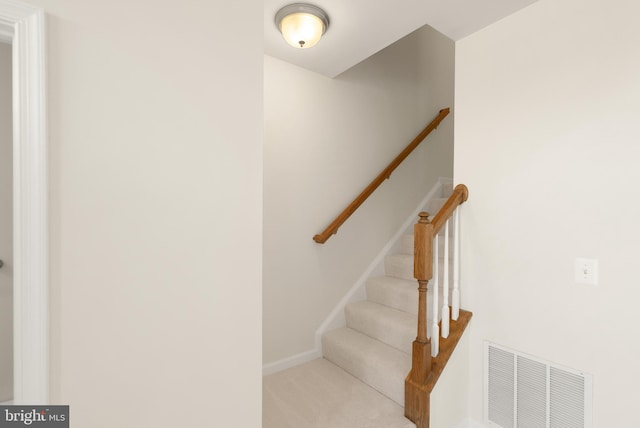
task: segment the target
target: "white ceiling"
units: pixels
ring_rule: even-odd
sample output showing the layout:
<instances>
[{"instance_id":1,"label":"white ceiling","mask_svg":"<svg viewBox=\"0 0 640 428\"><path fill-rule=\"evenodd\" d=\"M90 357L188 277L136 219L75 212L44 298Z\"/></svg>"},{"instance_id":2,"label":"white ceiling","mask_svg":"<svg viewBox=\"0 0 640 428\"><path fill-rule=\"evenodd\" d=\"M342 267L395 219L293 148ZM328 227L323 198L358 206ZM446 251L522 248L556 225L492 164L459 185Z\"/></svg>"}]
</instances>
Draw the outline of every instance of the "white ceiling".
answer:
<instances>
[{"instance_id":1,"label":"white ceiling","mask_svg":"<svg viewBox=\"0 0 640 428\"><path fill-rule=\"evenodd\" d=\"M314 47L306 50L293 48L286 44L274 23L274 16L281 7L297 1L277 0L264 0L264 53L271 56L333 78L384 48L426 24L432 27L451 39L457 41L533 3L538 0L315 0L309 1L327 11L330 19L330 26L320 42Z\"/></svg>"}]
</instances>

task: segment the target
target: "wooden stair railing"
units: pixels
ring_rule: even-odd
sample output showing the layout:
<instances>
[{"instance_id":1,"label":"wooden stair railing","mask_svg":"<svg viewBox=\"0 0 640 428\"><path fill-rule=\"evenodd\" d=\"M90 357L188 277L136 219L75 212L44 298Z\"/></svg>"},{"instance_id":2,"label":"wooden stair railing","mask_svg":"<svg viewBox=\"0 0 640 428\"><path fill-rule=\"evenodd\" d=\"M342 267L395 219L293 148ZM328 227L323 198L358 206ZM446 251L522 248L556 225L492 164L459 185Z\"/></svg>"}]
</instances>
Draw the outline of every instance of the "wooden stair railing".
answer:
<instances>
[{"instance_id":1,"label":"wooden stair railing","mask_svg":"<svg viewBox=\"0 0 640 428\"><path fill-rule=\"evenodd\" d=\"M419 221L414 227L414 275L418 282L419 304L417 336L412 349L412 368L405 381L405 416L416 424L417 428L428 428L430 415L430 395L435 385L471 318L472 314L468 311L460 310L457 319L450 319L450 331L447 338L440 338L439 333L435 332L430 340L427 334L427 284L433 278L434 252L433 243L435 237L458 207L466 201L468 196L468 188L461 184L454 189L453 193L433 219L429 221L429 214L425 212L421 213ZM439 351L436 356L432 358L432 351L431 339L439 340ZM448 287L447 283L442 287ZM432 285L437 288L437 284Z\"/></svg>"},{"instance_id":2,"label":"wooden stair railing","mask_svg":"<svg viewBox=\"0 0 640 428\"><path fill-rule=\"evenodd\" d=\"M347 207L323 232L314 236L312 240L323 245L332 235L336 234L339 228L356 210L382 183L385 179L389 179L393 172L408 156L440 123L450 112L450 108L443 108L439 113L423 131L382 171Z\"/></svg>"}]
</instances>

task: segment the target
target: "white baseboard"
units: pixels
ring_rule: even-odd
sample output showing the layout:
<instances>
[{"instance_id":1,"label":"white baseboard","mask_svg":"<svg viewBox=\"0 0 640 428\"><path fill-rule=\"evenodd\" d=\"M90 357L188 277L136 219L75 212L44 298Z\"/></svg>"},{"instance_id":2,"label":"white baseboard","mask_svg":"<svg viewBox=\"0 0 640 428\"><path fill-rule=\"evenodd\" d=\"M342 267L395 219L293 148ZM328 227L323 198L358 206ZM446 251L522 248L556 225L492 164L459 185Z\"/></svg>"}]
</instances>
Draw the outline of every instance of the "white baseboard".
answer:
<instances>
[{"instance_id":1,"label":"white baseboard","mask_svg":"<svg viewBox=\"0 0 640 428\"><path fill-rule=\"evenodd\" d=\"M11 400L8 401L0 402L0 405L4 406L7 405L13 405L13 401Z\"/></svg>"},{"instance_id":2,"label":"white baseboard","mask_svg":"<svg viewBox=\"0 0 640 428\"><path fill-rule=\"evenodd\" d=\"M298 365L317 359L322 357L322 353L321 348L318 348L299 354L271 363L263 365L263 376L279 372Z\"/></svg>"}]
</instances>

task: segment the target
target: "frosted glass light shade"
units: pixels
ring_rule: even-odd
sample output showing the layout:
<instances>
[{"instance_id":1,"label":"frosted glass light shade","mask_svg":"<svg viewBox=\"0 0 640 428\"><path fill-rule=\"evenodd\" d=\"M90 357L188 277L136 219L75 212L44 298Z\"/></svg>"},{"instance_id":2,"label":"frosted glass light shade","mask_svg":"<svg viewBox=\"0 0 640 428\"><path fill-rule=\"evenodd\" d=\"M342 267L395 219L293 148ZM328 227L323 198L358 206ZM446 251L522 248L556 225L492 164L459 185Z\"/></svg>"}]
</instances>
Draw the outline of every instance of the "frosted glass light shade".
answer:
<instances>
[{"instance_id":1,"label":"frosted glass light shade","mask_svg":"<svg viewBox=\"0 0 640 428\"><path fill-rule=\"evenodd\" d=\"M287 43L296 48L309 48L316 45L328 27L329 21L325 12L315 6L306 4L297 3L286 6L279 10L275 17L276 25L282 34Z\"/></svg>"}]
</instances>

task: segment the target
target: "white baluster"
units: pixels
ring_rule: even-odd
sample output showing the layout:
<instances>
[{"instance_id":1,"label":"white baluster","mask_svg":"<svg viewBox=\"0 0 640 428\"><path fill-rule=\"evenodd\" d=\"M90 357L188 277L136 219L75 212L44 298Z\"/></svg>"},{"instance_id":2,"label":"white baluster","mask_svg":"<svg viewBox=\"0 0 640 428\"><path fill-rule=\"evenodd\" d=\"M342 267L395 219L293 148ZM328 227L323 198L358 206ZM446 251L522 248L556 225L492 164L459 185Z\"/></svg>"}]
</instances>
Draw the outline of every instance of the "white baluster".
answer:
<instances>
[{"instance_id":1,"label":"white baluster","mask_svg":"<svg viewBox=\"0 0 640 428\"><path fill-rule=\"evenodd\" d=\"M443 302L442 309L441 334L443 338L447 338L449 335L449 294L449 220L447 220L444 229L444 240L443 273Z\"/></svg>"},{"instance_id":2,"label":"white baluster","mask_svg":"<svg viewBox=\"0 0 640 428\"><path fill-rule=\"evenodd\" d=\"M439 337L438 314L438 288L439 284L438 261L438 235L435 234L433 248L434 248L433 255L434 264L433 269L433 280L432 285L433 295L433 305L431 337L431 345L432 357L436 357L439 352Z\"/></svg>"},{"instance_id":3,"label":"white baluster","mask_svg":"<svg viewBox=\"0 0 640 428\"><path fill-rule=\"evenodd\" d=\"M427 282L427 289L430 290L432 290L433 284L433 278ZM431 339L431 331L428 324L428 319L427 321L425 321L427 324L427 338L430 339Z\"/></svg>"},{"instance_id":4,"label":"white baluster","mask_svg":"<svg viewBox=\"0 0 640 428\"><path fill-rule=\"evenodd\" d=\"M454 211L454 243L453 278L452 305L452 319L457 320L459 316L460 304L459 276L460 240L460 221L459 216L460 210L460 206Z\"/></svg>"}]
</instances>

